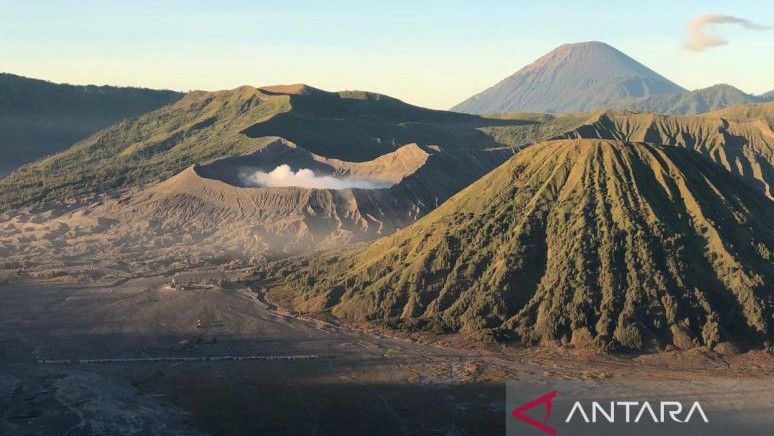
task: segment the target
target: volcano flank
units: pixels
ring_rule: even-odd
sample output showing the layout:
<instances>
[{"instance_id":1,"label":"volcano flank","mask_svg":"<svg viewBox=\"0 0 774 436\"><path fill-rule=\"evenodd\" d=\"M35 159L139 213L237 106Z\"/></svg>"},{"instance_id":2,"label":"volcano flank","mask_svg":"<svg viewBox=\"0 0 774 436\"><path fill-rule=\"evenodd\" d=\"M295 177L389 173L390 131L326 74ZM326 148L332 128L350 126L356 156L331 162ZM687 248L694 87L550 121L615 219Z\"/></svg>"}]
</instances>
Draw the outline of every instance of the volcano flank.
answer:
<instances>
[{"instance_id":1,"label":"volcano flank","mask_svg":"<svg viewBox=\"0 0 774 436\"><path fill-rule=\"evenodd\" d=\"M455 196L416 224L363 248L331 254L326 258L301 261L291 260L276 268L277 285L269 292L276 301L306 311L329 310L338 317L382 321L393 326L464 332L483 339L515 340L527 344L558 340L579 346L606 349L650 349L671 345L681 348L730 342L738 344L757 344L771 339L774 238L774 204L718 165L685 148L600 139L549 141L533 145Z\"/></svg>"}]
</instances>

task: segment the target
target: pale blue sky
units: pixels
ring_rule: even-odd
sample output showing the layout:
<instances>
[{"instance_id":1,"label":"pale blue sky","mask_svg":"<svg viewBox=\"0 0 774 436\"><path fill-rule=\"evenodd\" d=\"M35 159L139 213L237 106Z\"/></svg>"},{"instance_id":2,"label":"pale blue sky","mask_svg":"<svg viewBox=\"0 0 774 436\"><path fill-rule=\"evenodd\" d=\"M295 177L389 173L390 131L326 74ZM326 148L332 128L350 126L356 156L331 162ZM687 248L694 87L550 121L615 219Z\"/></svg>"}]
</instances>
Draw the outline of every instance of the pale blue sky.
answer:
<instances>
[{"instance_id":1,"label":"pale blue sky","mask_svg":"<svg viewBox=\"0 0 774 436\"><path fill-rule=\"evenodd\" d=\"M343 1L107 1L82 0L72 1L0 0L0 70L59 82L108 84L171 88L179 90L232 88L244 84L259 85L302 82L328 90L361 89L389 94L415 104L444 109L502 79L561 43L597 40L607 42L684 87L693 89L723 82L755 94L774 89L774 30L754 31L731 25L715 28L731 44L696 53L681 48L686 26L691 17L706 13L733 15L774 27L774 5L766 1L693 1L689 0L591 1L398 1L385 2Z\"/></svg>"}]
</instances>

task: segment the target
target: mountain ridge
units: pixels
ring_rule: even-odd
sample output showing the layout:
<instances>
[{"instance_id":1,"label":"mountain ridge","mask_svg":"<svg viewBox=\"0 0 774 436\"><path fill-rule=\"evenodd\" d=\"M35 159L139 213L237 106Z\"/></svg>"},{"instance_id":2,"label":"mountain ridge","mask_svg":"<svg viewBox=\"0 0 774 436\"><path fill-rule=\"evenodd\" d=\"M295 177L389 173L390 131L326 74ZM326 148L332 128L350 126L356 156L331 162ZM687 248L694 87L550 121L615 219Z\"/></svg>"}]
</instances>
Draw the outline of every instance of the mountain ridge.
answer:
<instances>
[{"instance_id":1,"label":"mountain ridge","mask_svg":"<svg viewBox=\"0 0 774 436\"><path fill-rule=\"evenodd\" d=\"M675 94L667 94L642 98L631 98L619 100L610 103L609 108L617 109L641 110L670 115L689 115L709 112L727 107L744 104L759 103L769 101L768 97L748 94L728 84L717 84L706 88Z\"/></svg>"},{"instance_id":2,"label":"mountain ridge","mask_svg":"<svg viewBox=\"0 0 774 436\"><path fill-rule=\"evenodd\" d=\"M772 130L772 118L767 118L771 113L772 103L760 103L750 106L733 107L723 111L691 116L671 116L648 112L642 113L628 111L602 111L593 116L584 124L557 137L562 138L610 139L632 142L642 142L686 148L694 151L740 177L746 184L774 201L774 134Z\"/></svg>"},{"instance_id":3,"label":"mountain ridge","mask_svg":"<svg viewBox=\"0 0 774 436\"><path fill-rule=\"evenodd\" d=\"M3 155L0 172L7 172L23 164L64 149L98 131L123 120L143 114L181 98L182 93L171 91L142 88L61 84L0 72L0 151Z\"/></svg>"},{"instance_id":4,"label":"mountain ridge","mask_svg":"<svg viewBox=\"0 0 774 436\"><path fill-rule=\"evenodd\" d=\"M288 87L265 92L253 86L243 86L229 91L192 91L175 103L103 130L62 152L24 166L0 180L0 210L22 206L53 207L57 204L93 202L101 195L163 180L194 164L199 164L226 157L254 153L279 136L319 156L355 162L372 160L409 143L440 146L447 151L474 152L481 156L492 155L487 149L519 146L540 138L546 139L579 124L586 116L556 117L541 115L512 119L498 119L420 108L391 97L360 91L288 93Z\"/></svg>"}]
</instances>

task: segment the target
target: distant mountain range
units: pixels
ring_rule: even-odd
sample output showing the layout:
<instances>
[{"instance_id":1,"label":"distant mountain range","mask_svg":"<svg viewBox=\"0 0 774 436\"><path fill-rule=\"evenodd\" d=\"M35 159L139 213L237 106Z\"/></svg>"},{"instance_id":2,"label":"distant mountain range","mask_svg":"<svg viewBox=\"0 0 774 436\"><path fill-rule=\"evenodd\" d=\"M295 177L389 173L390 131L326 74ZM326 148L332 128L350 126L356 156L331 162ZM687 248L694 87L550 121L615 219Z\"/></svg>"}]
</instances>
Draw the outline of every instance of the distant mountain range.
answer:
<instances>
[{"instance_id":1,"label":"distant mountain range","mask_svg":"<svg viewBox=\"0 0 774 436\"><path fill-rule=\"evenodd\" d=\"M560 113L612 108L641 110L672 114L694 114L718 109L737 104L763 102L774 99L774 91L758 96L747 94L729 85L718 85L695 91L688 91L665 78L618 50L602 42L585 42L573 44L564 44L490 88L454 106L452 110L466 113L479 114L495 112L526 112Z\"/></svg>"},{"instance_id":2,"label":"distant mountain range","mask_svg":"<svg viewBox=\"0 0 774 436\"><path fill-rule=\"evenodd\" d=\"M770 100L774 100L774 94L769 97L764 96L756 96L745 93L735 87L725 84L719 84L703 89L673 94L664 94L650 97L630 98L614 101L609 104L610 108L639 110L667 114L697 114L720 109L731 106L743 104L764 102Z\"/></svg>"},{"instance_id":3,"label":"distant mountain range","mask_svg":"<svg viewBox=\"0 0 774 436\"><path fill-rule=\"evenodd\" d=\"M131 118L178 100L183 94L173 91L105 86L78 86L53 83L0 72L0 161L0 176L22 164L62 150L85 137L127 118Z\"/></svg>"}]
</instances>

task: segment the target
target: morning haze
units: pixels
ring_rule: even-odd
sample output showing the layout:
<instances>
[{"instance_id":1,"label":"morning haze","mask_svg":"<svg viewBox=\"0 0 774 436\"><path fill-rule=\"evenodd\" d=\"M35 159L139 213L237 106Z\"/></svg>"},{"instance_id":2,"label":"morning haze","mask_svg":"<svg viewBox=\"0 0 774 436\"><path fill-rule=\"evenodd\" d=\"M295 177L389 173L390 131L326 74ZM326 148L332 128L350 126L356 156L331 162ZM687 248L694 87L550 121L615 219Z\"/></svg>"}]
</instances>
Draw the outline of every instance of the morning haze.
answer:
<instances>
[{"instance_id":1,"label":"morning haze","mask_svg":"<svg viewBox=\"0 0 774 436\"><path fill-rule=\"evenodd\" d=\"M766 91L774 66L774 59L759 54L774 51L774 40L769 33L736 27L721 27L715 32L730 43L698 53L688 51L683 47L690 20L708 10L727 12L730 4L708 1L697 5L656 0L632 13L630 4L571 3L551 1L534 4L493 2L457 2L450 8L443 2L411 2L403 0L386 4L364 4L352 1L259 3L244 1L227 1L214 8L195 2L39 2L29 5L9 1L0 4L4 24L0 27L0 68L6 72L73 84L103 84L173 89L178 91L230 89L244 84L305 83L325 89L366 89L391 95L426 107L446 109L500 80L562 43L601 40L617 48L690 90L725 82L753 95ZM774 13L754 2L735 2L730 13L765 23L774 23ZM757 66L753 71L745 67L754 58Z\"/></svg>"},{"instance_id":2,"label":"morning haze","mask_svg":"<svg viewBox=\"0 0 774 436\"><path fill-rule=\"evenodd\" d=\"M769 27L774 17L765 2L692 4L653 2L503 4L499 2L246 2L0 2L0 121L0 435L439 435L562 434L577 427L582 434L733 434L769 435L774 422L774 268L774 88ZM593 418L562 423L571 404L583 405ZM636 404L646 423L621 413L624 404ZM699 406L705 419L682 420Z\"/></svg>"}]
</instances>

